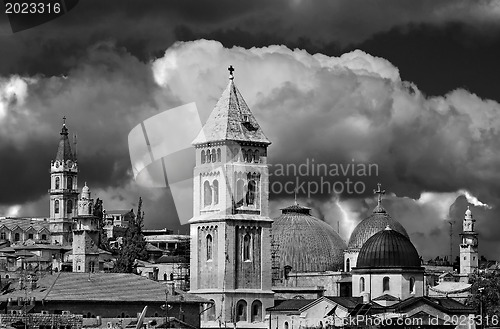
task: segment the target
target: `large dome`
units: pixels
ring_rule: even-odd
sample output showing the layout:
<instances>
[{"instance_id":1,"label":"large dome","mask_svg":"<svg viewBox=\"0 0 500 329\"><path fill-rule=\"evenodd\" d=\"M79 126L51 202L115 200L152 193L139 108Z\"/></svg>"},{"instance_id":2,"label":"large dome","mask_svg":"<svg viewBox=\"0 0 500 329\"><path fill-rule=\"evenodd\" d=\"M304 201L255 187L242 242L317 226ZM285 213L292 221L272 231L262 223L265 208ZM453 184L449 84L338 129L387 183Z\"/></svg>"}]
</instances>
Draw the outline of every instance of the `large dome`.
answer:
<instances>
[{"instance_id":1,"label":"large dome","mask_svg":"<svg viewBox=\"0 0 500 329\"><path fill-rule=\"evenodd\" d=\"M400 223L393 219L379 203L375 208L370 216L366 218L358 224L352 233L348 245L348 249L360 249L367 240L376 233L384 229L388 225L392 229L402 234L407 238L409 237L404 227Z\"/></svg>"},{"instance_id":2,"label":"large dome","mask_svg":"<svg viewBox=\"0 0 500 329\"><path fill-rule=\"evenodd\" d=\"M371 237L365 242L358 255L356 267L357 269L364 268L421 268L421 263L420 258L416 249L409 239L402 234L388 227L385 229L377 233Z\"/></svg>"},{"instance_id":3,"label":"large dome","mask_svg":"<svg viewBox=\"0 0 500 329\"><path fill-rule=\"evenodd\" d=\"M274 220L272 227L273 238L277 249L277 259L281 270L286 266L291 266L293 272L308 272L337 271L343 267L343 252L346 248L346 244L330 225L321 220L310 215L310 208L302 207L296 204L286 208L282 209L282 215Z\"/></svg>"}]
</instances>

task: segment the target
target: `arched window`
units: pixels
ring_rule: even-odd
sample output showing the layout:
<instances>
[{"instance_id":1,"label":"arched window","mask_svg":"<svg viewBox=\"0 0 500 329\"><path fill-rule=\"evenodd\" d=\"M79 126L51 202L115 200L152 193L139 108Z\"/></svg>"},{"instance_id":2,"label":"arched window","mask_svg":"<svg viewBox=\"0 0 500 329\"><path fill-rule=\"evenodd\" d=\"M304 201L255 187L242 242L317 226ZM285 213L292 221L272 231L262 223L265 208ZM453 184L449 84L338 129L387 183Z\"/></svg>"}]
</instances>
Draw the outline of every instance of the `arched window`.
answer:
<instances>
[{"instance_id":1,"label":"arched window","mask_svg":"<svg viewBox=\"0 0 500 329\"><path fill-rule=\"evenodd\" d=\"M239 300L236 307L237 313L237 321L247 321L247 305L246 301L242 300Z\"/></svg>"},{"instance_id":2,"label":"arched window","mask_svg":"<svg viewBox=\"0 0 500 329\"><path fill-rule=\"evenodd\" d=\"M46 240L47 238L46 234L42 234L42 240Z\"/></svg>"},{"instance_id":3,"label":"arched window","mask_svg":"<svg viewBox=\"0 0 500 329\"><path fill-rule=\"evenodd\" d=\"M249 233L245 234L243 241L243 260L246 261L250 260L251 243L251 239Z\"/></svg>"},{"instance_id":4,"label":"arched window","mask_svg":"<svg viewBox=\"0 0 500 329\"><path fill-rule=\"evenodd\" d=\"M210 150L207 150L206 155L206 162L209 163L211 162L211 159Z\"/></svg>"},{"instance_id":5,"label":"arched window","mask_svg":"<svg viewBox=\"0 0 500 329\"><path fill-rule=\"evenodd\" d=\"M254 322L258 322L262 321L262 304L259 300L255 300L252 304L251 311L251 321Z\"/></svg>"},{"instance_id":6,"label":"arched window","mask_svg":"<svg viewBox=\"0 0 500 329\"><path fill-rule=\"evenodd\" d=\"M237 182L236 191L236 203L239 207L240 206L243 204L243 195L244 185L243 180L239 179Z\"/></svg>"},{"instance_id":7,"label":"arched window","mask_svg":"<svg viewBox=\"0 0 500 329\"><path fill-rule=\"evenodd\" d=\"M348 272L350 271L350 260L351 259L347 258L346 263L346 270L345 268L346 272Z\"/></svg>"},{"instance_id":8,"label":"arched window","mask_svg":"<svg viewBox=\"0 0 500 329\"><path fill-rule=\"evenodd\" d=\"M416 293L415 292L415 278L413 277L411 277L410 280L409 292L412 294Z\"/></svg>"},{"instance_id":9,"label":"arched window","mask_svg":"<svg viewBox=\"0 0 500 329\"><path fill-rule=\"evenodd\" d=\"M67 189L72 189L73 187L73 180L71 176L67 178Z\"/></svg>"},{"instance_id":10,"label":"arched window","mask_svg":"<svg viewBox=\"0 0 500 329\"><path fill-rule=\"evenodd\" d=\"M17 241L15 242L20 241L20 234L19 233L15 233L14 240Z\"/></svg>"},{"instance_id":11,"label":"arched window","mask_svg":"<svg viewBox=\"0 0 500 329\"><path fill-rule=\"evenodd\" d=\"M212 149L211 154L211 162L215 163L216 161L216 153L215 149Z\"/></svg>"},{"instance_id":12,"label":"arched window","mask_svg":"<svg viewBox=\"0 0 500 329\"><path fill-rule=\"evenodd\" d=\"M254 162L259 163L260 161L260 154L258 150L257 149L254 153Z\"/></svg>"},{"instance_id":13,"label":"arched window","mask_svg":"<svg viewBox=\"0 0 500 329\"><path fill-rule=\"evenodd\" d=\"M384 277L383 280L383 289L384 293L385 291L389 291L390 289L390 281L389 277Z\"/></svg>"},{"instance_id":14,"label":"arched window","mask_svg":"<svg viewBox=\"0 0 500 329\"><path fill-rule=\"evenodd\" d=\"M167 275L168 274L164 273L163 278L164 281L167 281Z\"/></svg>"},{"instance_id":15,"label":"arched window","mask_svg":"<svg viewBox=\"0 0 500 329\"><path fill-rule=\"evenodd\" d=\"M72 200L68 200L67 203L67 211L68 215L70 213L72 213L73 209L73 204Z\"/></svg>"},{"instance_id":16,"label":"arched window","mask_svg":"<svg viewBox=\"0 0 500 329\"><path fill-rule=\"evenodd\" d=\"M208 206L212 204L212 189L211 191L210 183L207 181L205 181L204 184L204 206Z\"/></svg>"},{"instance_id":17,"label":"arched window","mask_svg":"<svg viewBox=\"0 0 500 329\"><path fill-rule=\"evenodd\" d=\"M217 161L220 162L221 162L221 150L219 147L217 150Z\"/></svg>"},{"instance_id":18,"label":"arched window","mask_svg":"<svg viewBox=\"0 0 500 329\"><path fill-rule=\"evenodd\" d=\"M205 155L206 157L205 152L203 149L201 152L201 163L203 164L206 162Z\"/></svg>"},{"instance_id":19,"label":"arched window","mask_svg":"<svg viewBox=\"0 0 500 329\"><path fill-rule=\"evenodd\" d=\"M60 177L56 177L55 180L55 189L59 189L60 187Z\"/></svg>"},{"instance_id":20,"label":"arched window","mask_svg":"<svg viewBox=\"0 0 500 329\"><path fill-rule=\"evenodd\" d=\"M214 200L214 204L217 205L219 201L219 185L217 180L214 180L213 185Z\"/></svg>"},{"instance_id":21,"label":"arched window","mask_svg":"<svg viewBox=\"0 0 500 329\"><path fill-rule=\"evenodd\" d=\"M215 321L216 319L216 311L215 306L216 308L215 301L212 299L209 300L213 303L211 304L206 304L207 312L207 320L210 321Z\"/></svg>"},{"instance_id":22,"label":"arched window","mask_svg":"<svg viewBox=\"0 0 500 329\"><path fill-rule=\"evenodd\" d=\"M287 321L285 321L284 325L284 329L289 329L289 325Z\"/></svg>"},{"instance_id":23,"label":"arched window","mask_svg":"<svg viewBox=\"0 0 500 329\"><path fill-rule=\"evenodd\" d=\"M250 180L248 184L248 188L246 196L246 203L249 205L254 205L255 201L256 186L256 182L254 180Z\"/></svg>"},{"instance_id":24,"label":"arched window","mask_svg":"<svg viewBox=\"0 0 500 329\"><path fill-rule=\"evenodd\" d=\"M170 273L170 281L173 281L174 279L174 274L172 273Z\"/></svg>"},{"instance_id":25,"label":"arched window","mask_svg":"<svg viewBox=\"0 0 500 329\"><path fill-rule=\"evenodd\" d=\"M365 280L362 276L360 279L360 284L359 282L360 288L360 292L364 292L365 290Z\"/></svg>"},{"instance_id":26,"label":"arched window","mask_svg":"<svg viewBox=\"0 0 500 329\"><path fill-rule=\"evenodd\" d=\"M207 260L212 260L212 252L213 242L212 237L209 233L206 238L206 246Z\"/></svg>"},{"instance_id":27,"label":"arched window","mask_svg":"<svg viewBox=\"0 0 500 329\"><path fill-rule=\"evenodd\" d=\"M59 202L59 200L55 200L54 205L54 210L57 215L59 212L59 205L60 207Z\"/></svg>"}]
</instances>

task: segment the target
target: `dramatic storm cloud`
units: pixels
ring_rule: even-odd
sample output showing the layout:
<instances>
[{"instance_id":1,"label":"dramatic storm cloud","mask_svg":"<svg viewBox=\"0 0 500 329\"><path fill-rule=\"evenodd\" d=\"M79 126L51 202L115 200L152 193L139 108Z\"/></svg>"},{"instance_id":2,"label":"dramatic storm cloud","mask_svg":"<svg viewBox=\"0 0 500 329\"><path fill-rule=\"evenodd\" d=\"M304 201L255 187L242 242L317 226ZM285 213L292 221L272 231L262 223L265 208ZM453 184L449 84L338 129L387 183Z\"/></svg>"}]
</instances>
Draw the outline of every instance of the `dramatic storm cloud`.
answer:
<instances>
[{"instance_id":1,"label":"dramatic storm cloud","mask_svg":"<svg viewBox=\"0 0 500 329\"><path fill-rule=\"evenodd\" d=\"M464 193L479 206L481 202L492 207L473 207L481 237L481 253L491 257L498 251L498 240L491 233L499 228L494 219L498 216L499 178L499 104L464 89L449 90L438 96L426 96L417 84L401 80L402 70L388 60L357 49L336 57L276 46L245 48L223 46L220 42L203 40L174 44L155 60L148 62L117 40L97 42L61 64L67 68L65 75L3 74L0 80L0 156L2 163L1 184L12 188L0 191L0 202L4 213L40 216L48 215L48 170L50 161L55 155L62 116L66 115L70 134L78 133L79 187L86 180L96 197L104 198L107 209L135 207L139 195L143 195L148 226L178 228L174 205L168 190L139 187L133 180L127 142L128 131L145 119L164 110L195 101L204 122L227 84L227 66L236 67L235 82L272 144L269 149L269 161L271 165L271 213L276 217L279 207L289 205L293 198L293 188L297 188L299 202L312 206L317 216L327 221L347 239L354 225L375 207L372 191L380 181L389 194L383 204L393 216L404 224L423 257L434 256L448 247L447 220L453 220L458 233L466 203ZM298 11L308 9L306 2L297 1L284 8ZM348 192L347 179L358 183L356 192ZM241 9L242 18L264 9L256 7L251 11ZM202 21L203 17L194 17L188 8L183 8L188 19ZM329 170L303 173L298 169L314 167ZM423 6L420 13L437 12ZM222 15L221 19L231 23L233 18ZM376 21L383 26L383 18Z\"/></svg>"}]
</instances>

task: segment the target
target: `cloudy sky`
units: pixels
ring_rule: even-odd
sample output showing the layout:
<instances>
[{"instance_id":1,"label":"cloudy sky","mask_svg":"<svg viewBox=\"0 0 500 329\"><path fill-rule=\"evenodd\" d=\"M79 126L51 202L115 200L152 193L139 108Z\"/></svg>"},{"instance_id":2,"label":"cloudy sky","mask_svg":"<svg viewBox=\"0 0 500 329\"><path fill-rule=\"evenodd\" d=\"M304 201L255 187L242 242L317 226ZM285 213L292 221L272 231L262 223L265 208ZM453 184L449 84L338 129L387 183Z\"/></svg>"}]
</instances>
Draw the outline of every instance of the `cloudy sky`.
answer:
<instances>
[{"instance_id":1,"label":"cloudy sky","mask_svg":"<svg viewBox=\"0 0 500 329\"><path fill-rule=\"evenodd\" d=\"M137 207L138 196L143 196L147 227L187 231L187 226L180 226L170 190L140 186L135 182L128 147L128 133L148 117L194 101L204 122L228 82L227 66L234 65L237 86L270 140L269 161L275 170L279 164L299 165L308 161L330 165L377 165L377 175L303 176L300 181L319 183L352 180L365 186L362 194L299 191L298 202L313 207L316 215L338 228L346 241L355 224L369 214L376 203L372 191L380 181L387 192L383 206L405 226L420 253L426 258L449 255L449 220L454 223L454 257L458 251L458 234L468 201L471 205L480 235L480 254L495 259L500 251L500 173L500 94L497 87L500 68L500 1L303 1L299 0L255 1L111 1L83 0L65 16L31 29L12 33L8 18L0 13L0 216L48 216L49 164L56 154L63 115L71 132L78 134L79 187L86 180L95 197L103 198L106 209ZM279 216L279 208L294 202L291 193L271 193L271 215ZM297 177L275 175L270 182L283 184Z\"/></svg>"}]
</instances>

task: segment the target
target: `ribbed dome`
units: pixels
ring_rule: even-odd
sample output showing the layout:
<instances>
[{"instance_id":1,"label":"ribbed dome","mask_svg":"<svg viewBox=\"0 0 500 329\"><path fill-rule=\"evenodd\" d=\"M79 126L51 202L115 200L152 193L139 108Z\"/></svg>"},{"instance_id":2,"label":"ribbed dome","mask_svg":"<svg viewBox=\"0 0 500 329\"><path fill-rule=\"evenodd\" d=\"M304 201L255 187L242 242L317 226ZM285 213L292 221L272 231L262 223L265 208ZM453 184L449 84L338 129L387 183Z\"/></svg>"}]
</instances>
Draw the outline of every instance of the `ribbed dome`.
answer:
<instances>
[{"instance_id":1,"label":"ribbed dome","mask_svg":"<svg viewBox=\"0 0 500 329\"><path fill-rule=\"evenodd\" d=\"M370 216L366 218L358 224L352 233L348 245L348 249L360 249L367 240L376 233L382 230L384 230L387 225L392 229L402 234L406 237L409 238L409 237L405 229L400 223L393 219L379 203L375 208Z\"/></svg>"},{"instance_id":2,"label":"ribbed dome","mask_svg":"<svg viewBox=\"0 0 500 329\"><path fill-rule=\"evenodd\" d=\"M421 268L421 262L417 251L409 239L400 233L387 227L387 228L377 233L368 239L364 244L359 253L357 260L356 268Z\"/></svg>"},{"instance_id":3,"label":"ribbed dome","mask_svg":"<svg viewBox=\"0 0 500 329\"><path fill-rule=\"evenodd\" d=\"M310 208L302 207L296 204L286 208L282 209L282 215L274 220L272 227L272 232L274 241L277 247L277 260L282 270L287 265L292 267L292 271L305 272L315 272L339 270L343 265L343 252L346 248L346 244L330 225L321 220L310 215Z\"/></svg>"}]
</instances>

